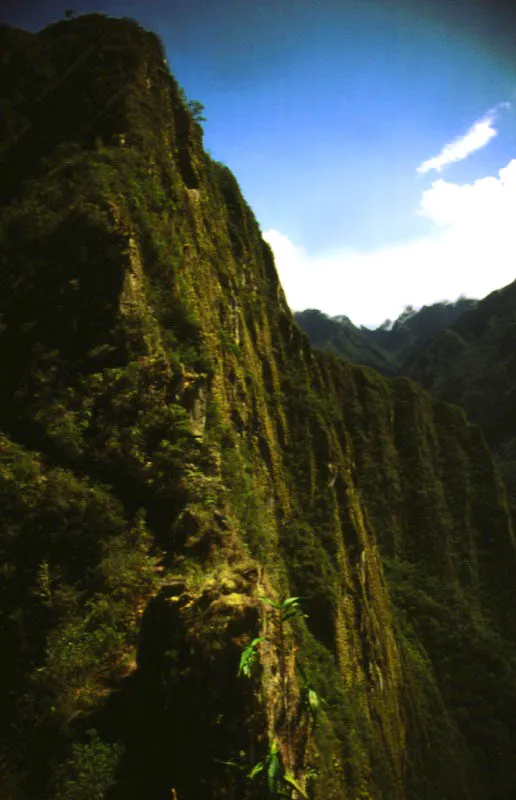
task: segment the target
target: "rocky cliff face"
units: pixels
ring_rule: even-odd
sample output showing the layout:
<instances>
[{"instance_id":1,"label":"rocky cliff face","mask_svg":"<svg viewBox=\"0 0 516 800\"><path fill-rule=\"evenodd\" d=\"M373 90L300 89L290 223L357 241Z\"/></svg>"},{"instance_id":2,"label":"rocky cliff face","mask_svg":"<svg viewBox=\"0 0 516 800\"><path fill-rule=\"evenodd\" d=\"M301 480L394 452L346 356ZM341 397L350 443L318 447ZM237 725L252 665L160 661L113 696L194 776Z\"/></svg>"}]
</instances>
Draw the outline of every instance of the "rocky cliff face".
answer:
<instances>
[{"instance_id":1,"label":"rocky cliff face","mask_svg":"<svg viewBox=\"0 0 516 800\"><path fill-rule=\"evenodd\" d=\"M312 350L286 305L272 257L230 171L204 154L201 130L168 72L159 40L132 22L90 15L51 26L36 36L1 30L5 119L1 152L4 175L0 230L0 352L4 366L0 392L1 599L0 635L4 661L0 739L2 797L178 799L279 797L400 799L509 798L516 783L513 718L516 712L516 668L513 654L515 549L504 492L482 436L457 409L438 402L405 378L387 382L375 373Z\"/></svg>"}]
</instances>

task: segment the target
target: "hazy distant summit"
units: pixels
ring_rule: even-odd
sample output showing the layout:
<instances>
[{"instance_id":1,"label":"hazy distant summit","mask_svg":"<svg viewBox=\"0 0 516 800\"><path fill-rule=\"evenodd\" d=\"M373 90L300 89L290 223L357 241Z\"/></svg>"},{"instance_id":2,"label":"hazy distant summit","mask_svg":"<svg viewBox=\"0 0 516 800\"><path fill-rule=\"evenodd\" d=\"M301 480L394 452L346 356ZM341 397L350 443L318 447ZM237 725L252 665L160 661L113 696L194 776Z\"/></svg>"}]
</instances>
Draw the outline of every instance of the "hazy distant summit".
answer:
<instances>
[{"instance_id":1,"label":"hazy distant summit","mask_svg":"<svg viewBox=\"0 0 516 800\"><path fill-rule=\"evenodd\" d=\"M296 312L294 316L300 328L305 332L313 346L333 353L353 363L366 365L374 368L384 375L393 375L396 371L396 364L382 347L377 346L373 340L369 340L365 332L357 327L345 316L331 317L316 309L308 309L301 312Z\"/></svg>"},{"instance_id":2,"label":"hazy distant summit","mask_svg":"<svg viewBox=\"0 0 516 800\"><path fill-rule=\"evenodd\" d=\"M306 333L312 345L334 353L354 363L373 367L385 375L392 375L398 372L406 359L411 357L433 337L453 324L461 315L475 307L478 301L467 298L461 298L455 302L442 301L416 310L409 304L394 322L388 319L376 329L355 326L346 315L330 317L318 310L310 309L293 314L301 329Z\"/></svg>"}]
</instances>

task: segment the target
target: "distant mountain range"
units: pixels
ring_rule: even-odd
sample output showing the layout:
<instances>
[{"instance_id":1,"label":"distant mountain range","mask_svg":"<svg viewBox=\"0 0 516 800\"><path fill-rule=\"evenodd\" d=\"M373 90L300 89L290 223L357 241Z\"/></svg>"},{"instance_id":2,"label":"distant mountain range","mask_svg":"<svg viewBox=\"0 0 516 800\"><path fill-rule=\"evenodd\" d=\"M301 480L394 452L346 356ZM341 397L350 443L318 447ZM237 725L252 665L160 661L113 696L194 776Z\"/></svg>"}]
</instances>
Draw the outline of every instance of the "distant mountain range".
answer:
<instances>
[{"instance_id":1,"label":"distant mountain range","mask_svg":"<svg viewBox=\"0 0 516 800\"><path fill-rule=\"evenodd\" d=\"M440 399L462 406L470 420L481 426L507 483L512 504L516 506L516 281L489 295L461 316L450 326L434 335L423 348L410 354L403 364L403 373L415 380Z\"/></svg>"},{"instance_id":2,"label":"distant mountain range","mask_svg":"<svg viewBox=\"0 0 516 800\"><path fill-rule=\"evenodd\" d=\"M452 325L462 314L475 308L477 300L462 298L454 303L442 302L426 306L415 312L412 306L408 306L394 323L387 319L379 328L372 330L362 326L357 328L346 315L330 317L318 310L310 309L294 314L297 324L307 335L312 345L340 356L351 362L372 367L383 375L390 376L401 373L404 362L422 349L430 339Z\"/></svg>"},{"instance_id":3,"label":"distant mountain range","mask_svg":"<svg viewBox=\"0 0 516 800\"><path fill-rule=\"evenodd\" d=\"M385 348L375 343L373 338L369 339L364 329L357 328L346 316L330 317L315 308L293 314L297 323L306 334L312 346L331 352L353 363L360 364L372 367L384 375L390 376L395 374L397 370L396 362Z\"/></svg>"},{"instance_id":4,"label":"distant mountain range","mask_svg":"<svg viewBox=\"0 0 516 800\"><path fill-rule=\"evenodd\" d=\"M376 330L355 327L347 317L341 316L330 318L318 311L308 310L295 314L296 321L314 346L336 353L351 362L370 366L386 376L404 375L413 379L439 399L461 406L471 421L480 425L506 482L512 506L516 509L516 281L479 301L463 298L454 303L445 302L423 307L419 312L408 306L394 323L387 321Z\"/></svg>"}]
</instances>

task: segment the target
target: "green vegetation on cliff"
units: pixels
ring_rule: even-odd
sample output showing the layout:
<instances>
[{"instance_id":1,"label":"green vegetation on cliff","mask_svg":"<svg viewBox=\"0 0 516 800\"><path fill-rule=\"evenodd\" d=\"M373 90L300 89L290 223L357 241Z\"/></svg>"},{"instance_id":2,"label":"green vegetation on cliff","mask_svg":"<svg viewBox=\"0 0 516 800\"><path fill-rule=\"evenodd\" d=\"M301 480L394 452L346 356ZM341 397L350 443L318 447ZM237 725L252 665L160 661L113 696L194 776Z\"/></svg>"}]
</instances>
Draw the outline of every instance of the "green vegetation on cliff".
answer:
<instances>
[{"instance_id":1,"label":"green vegetation on cliff","mask_svg":"<svg viewBox=\"0 0 516 800\"><path fill-rule=\"evenodd\" d=\"M4 656L0 734L0 795L41 800L94 800L235 798L253 800L267 796L267 784L247 777L259 762L292 779L273 784L277 796L300 797L296 785L313 800L506 800L516 783L513 760L516 683L514 599L515 549L503 488L482 436L457 409L438 402L405 378L387 382L372 371L311 350L286 305L271 253L230 171L202 150L202 129L167 69L160 41L131 21L86 15L51 26L35 36L0 28L5 120L0 147L3 175L0 215L0 353L4 367L0 391L0 531L1 567L0 642ZM238 676L242 650L260 638L258 661L249 681ZM278 624L276 604L300 595L305 613ZM315 726L306 711L306 686L321 699Z\"/></svg>"},{"instance_id":2,"label":"green vegetation on cliff","mask_svg":"<svg viewBox=\"0 0 516 800\"><path fill-rule=\"evenodd\" d=\"M408 359L403 368L406 373L439 398L460 405L466 412L469 419L481 427L507 483L512 505L516 509L516 424L514 412L514 402L516 395L516 360L514 356L514 347L516 343L516 282L492 293L478 303L477 307L462 316L448 329L432 339L421 351Z\"/></svg>"}]
</instances>

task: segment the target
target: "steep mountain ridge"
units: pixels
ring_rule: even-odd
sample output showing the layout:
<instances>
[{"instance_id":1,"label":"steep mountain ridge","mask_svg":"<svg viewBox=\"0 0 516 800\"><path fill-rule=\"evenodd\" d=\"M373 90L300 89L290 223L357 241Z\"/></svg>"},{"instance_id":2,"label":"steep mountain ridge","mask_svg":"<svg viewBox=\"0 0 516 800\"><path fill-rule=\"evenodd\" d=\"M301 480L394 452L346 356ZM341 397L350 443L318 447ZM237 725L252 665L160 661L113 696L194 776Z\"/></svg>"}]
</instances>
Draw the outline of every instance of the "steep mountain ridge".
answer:
<instances>
[{"instance_id":1,"label":"steep mountain ridge","mask_svg":"<svg viewBox=\"0 0 516 800\"><path fill-rule=\"evenodd\" d=\"M514 413L516 394L516 281L488 295L447 329L426 344L427 346L407 360L403 367L403 372L417 381L438 398L455 403L465 409L469 419L481 427L505 477L514 504L516 497L516 425Z\"/></svg>"},{"instance_id":2,"label":"steep mountain ridge","mask_svg":"<svg viewBox=\"0 0 516 800\"><path fill-rule=\"evenodd\" d=\"M405 377L387 382L373 371L312 350L287 307L271 254L231 172L203 153L202 132L167 69L160 41L133 22L88 14L33 35L1 30L6 117L1 155L6 177L0 221L0 352L5 373L0 389L1 604L0 639L6 662L0 729L0 786L4 796L64 800L99 798L262 798L269 779L276 797L413 799L508 798L516 782L513 721L516 710L514 587L515 547L503 486L482 436L459 410L434 400ZM290 617L273 606L298 595L305 614ZM249 678L238 674L243 651L256 658ZM70 113L89 99L88 114Z\"/></svg>"}]
</instances>

